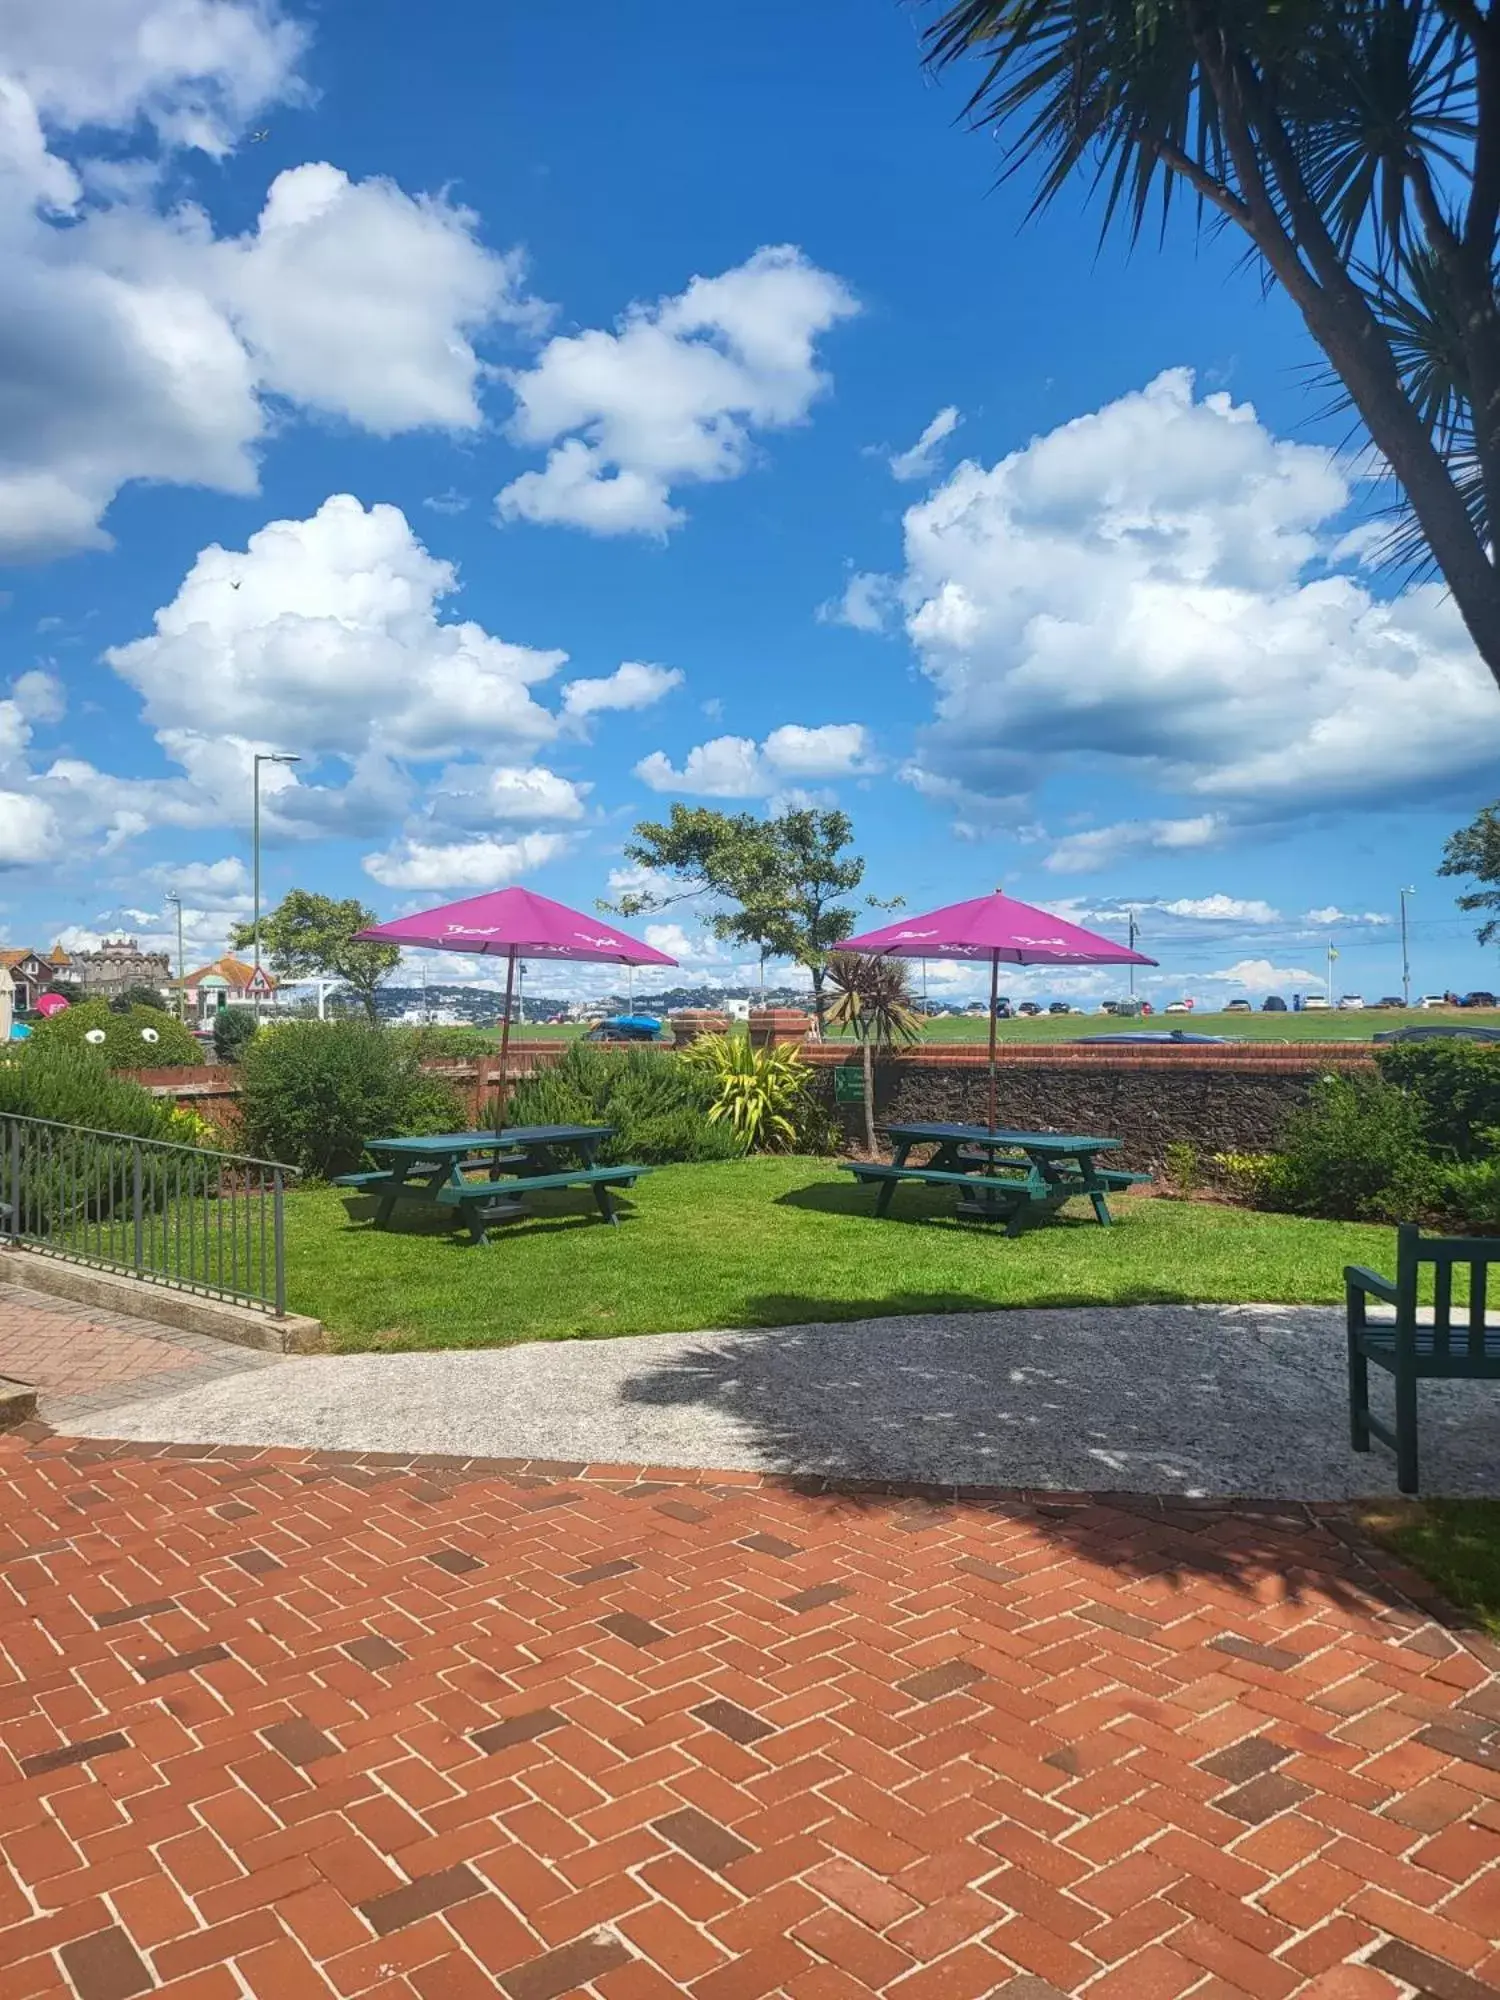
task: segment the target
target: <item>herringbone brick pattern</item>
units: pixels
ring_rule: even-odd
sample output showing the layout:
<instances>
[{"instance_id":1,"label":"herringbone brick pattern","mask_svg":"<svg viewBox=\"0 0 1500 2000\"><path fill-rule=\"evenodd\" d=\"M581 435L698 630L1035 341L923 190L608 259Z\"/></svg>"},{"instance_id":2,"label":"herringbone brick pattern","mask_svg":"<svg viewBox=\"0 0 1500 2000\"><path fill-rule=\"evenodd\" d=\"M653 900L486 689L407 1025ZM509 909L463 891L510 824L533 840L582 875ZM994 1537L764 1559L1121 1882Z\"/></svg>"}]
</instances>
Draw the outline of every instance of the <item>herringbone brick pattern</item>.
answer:
<instances>
[{"instance_id":1,"label":"herringbone brick pattern","mask_svg":"<svg viewBox=\"0 0 1500 2000\"><path fill-rule=\"evenodd\" d=\"M1055 1495L934 1498L814 1490L748 1476L75 1443L39 1435L0 1445L0 1999L122 2000L154 1987L188 1999L548 2000L583 1989L601 1999L972 2000L1002 1989L1014 2000L1434 1996L1476 2000L1500 1987L1500 1697L1485 1647L1456 1642L1332 1509L1241 1509Z\"/></svg>"}]
</instances>

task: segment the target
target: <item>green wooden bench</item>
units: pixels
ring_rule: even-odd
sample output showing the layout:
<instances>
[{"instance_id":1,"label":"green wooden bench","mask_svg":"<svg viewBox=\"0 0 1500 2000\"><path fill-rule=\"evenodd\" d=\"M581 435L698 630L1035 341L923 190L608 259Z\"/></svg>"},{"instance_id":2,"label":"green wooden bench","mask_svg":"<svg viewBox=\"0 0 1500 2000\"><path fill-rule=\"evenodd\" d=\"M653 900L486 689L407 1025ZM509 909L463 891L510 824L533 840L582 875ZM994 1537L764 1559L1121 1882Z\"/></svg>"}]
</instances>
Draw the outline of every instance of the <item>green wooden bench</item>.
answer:
<instances>
[{"instance_id":1,"label":"green wooden bench","mask_svg":"<svg viewBox=\"0 0 1500 2000\"><path fill-rule=\"evenodd\" d=\"M1345 1267L1351 1442L1355 1451L1369 1451L1372 1434L1395 1451L1399 1491L1414 1495L1418 1489L1418 1382L1424 1379L1500 1380L1500 1324L1489 1324L1486 1309L1488 1267L1500 1263L1500 1238L1424 1238L1415 1224L1398 1227L1396 1277L1391 1281L1364 1267ZM1368 1370L1371 1361L1394 1375L1396 1424L1391 1429L1369 1411ZM1418 1308L1419 1280L1425 1267L1433 1271L1434 1301L1429 1324ZM1468 1303L1455 1308L1453 1278L1458 1266L1468 1270ZM1370 1320L1367 1303L1372 1299L1394 1309L1392 1319Z\"/></svg>"},{"instance_id":2,"label":"green wooden bench","mask_svg":"<svg viewBox=\"0 0 1500 2000\"><path fill-rule=\"evenodd\" d=\"M482 1247L487 1241L486 1228L492 1222L520 1217L525 1212L517 1198L525 1194L578 1186L590 1187L603 1218L616 1227L618 1221L610 1195L611 1186L630 1187L650 1168L636 1165L578 1167L550 1173L516 1177L497 1182L450 1183L439 1188L431 1198L440 1206L459 1209L468 1225L473 1242Z\"/></svg>"}]
</instances>

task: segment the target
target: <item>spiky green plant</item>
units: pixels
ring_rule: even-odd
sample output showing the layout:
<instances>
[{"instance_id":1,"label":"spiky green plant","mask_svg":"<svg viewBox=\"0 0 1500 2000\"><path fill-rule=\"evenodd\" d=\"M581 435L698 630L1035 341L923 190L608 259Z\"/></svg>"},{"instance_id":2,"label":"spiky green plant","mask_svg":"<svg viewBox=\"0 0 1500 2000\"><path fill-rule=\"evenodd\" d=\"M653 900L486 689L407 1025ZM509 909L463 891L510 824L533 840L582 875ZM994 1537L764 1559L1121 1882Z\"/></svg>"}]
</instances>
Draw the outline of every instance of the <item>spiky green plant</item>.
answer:
<instances>
[{"instance_id":1,"label":"spiky green plant","mask_svg":"<svg viewBox=\"0 0 1500 2000\"><path fill-rule=\"evenodd\" d=\"M829 1025L851 1032L861 1045L864 1079L864 1114L867 1151L873 1155L876 1149L874 1113L874 1051L913 1044L923 1034L923 1021L916 1011L906 961L892 957L836 951L828 960L827 977L836 994L828 1012Z\"/></svg>"},{"instance_id":2,"label":"spiky green plant","mask_svg":"<svg viewBox=\"0 0 1500 2000\"><path fill-rule=\"evenodd\" d=\"M747 1151L786 1151L797 1144L799 1115L808 1101L809 1068L796 1049L788 1046L755 1048L743 1034L704 1036L682 1052L679 1060L711 1078L715 1093L708 1115L713 1122L726 1124L738 1135Z\"/></svg>"}]
</instances>

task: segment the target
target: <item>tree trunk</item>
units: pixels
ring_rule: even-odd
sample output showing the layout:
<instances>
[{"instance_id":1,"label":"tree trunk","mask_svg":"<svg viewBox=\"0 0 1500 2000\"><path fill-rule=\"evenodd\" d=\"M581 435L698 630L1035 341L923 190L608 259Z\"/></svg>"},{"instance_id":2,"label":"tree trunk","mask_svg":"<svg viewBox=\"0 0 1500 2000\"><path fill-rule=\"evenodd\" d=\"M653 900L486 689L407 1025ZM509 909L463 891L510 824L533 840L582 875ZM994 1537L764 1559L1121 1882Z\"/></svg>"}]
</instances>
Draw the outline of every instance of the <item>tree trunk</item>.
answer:
<instances>
[{"instance_id":1,"label":"tree trunk","mask_svg":"<svg viewBox=\"0 0 1500 2000\"><path fill-rule=\"evenodd\" d=\"M825 1038L825 1028L826 997L824 992L825 974L822 965L814 964L809 967L812 979L814 1012L817 1024L819 1041Z\"/></svg>"},{"instance_id":2,"label":"tree trunk","mask_svg":"<svg viewBox=\"0 0 1500 2000\"><path fill-rule=\"evenodd\" d=\"M874 1100L874 1068L872 1047L868 1038L862 1038L862 1058L864 1085L864 1113L867 1153L872 1159L876 1152L876 1142Z\"/></svg>"}]
</instances>

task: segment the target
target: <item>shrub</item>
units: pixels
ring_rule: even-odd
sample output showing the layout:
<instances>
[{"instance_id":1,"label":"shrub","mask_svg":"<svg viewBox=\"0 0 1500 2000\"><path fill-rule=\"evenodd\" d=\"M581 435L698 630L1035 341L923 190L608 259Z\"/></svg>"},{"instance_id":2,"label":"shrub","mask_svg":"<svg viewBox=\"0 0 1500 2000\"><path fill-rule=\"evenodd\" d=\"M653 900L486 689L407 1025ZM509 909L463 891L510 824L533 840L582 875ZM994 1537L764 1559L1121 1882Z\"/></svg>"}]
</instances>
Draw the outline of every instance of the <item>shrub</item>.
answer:
<instances>
[{"instance_id":1,"label":"shrub","mask_svg":"<svg viewBox=\"0 0 1500 2000\"><path fill-rule=\"evenodd\" d=\"M1167 1174L1173 1185L1180 1193L1190 1194L1201 1185L1203 1178L1202 1165L1197 1147L1186 1141L1173 1141L1165 1148L1164 1161Z\"/></svg>"},{"instance_id":2,"label":"shrub","mask_svg":"<svg viewBox=\"0 0 1500 2000\"><path fill-rule=\"evenodd\" d=\"M1429 1146L1462 1161L1481 1159L1489 1149L1487 1136L1500 1126L1500 1045L1476 1043L1456 1038L1425 1042L1388 1045L1377 1051L1376 1061L1382 1080L1406 1092L1418 1108L1422 1135Z\"/></svg>"},{"instance_id":3,"label":"shrub","mask_svg":"<svg viewBox=\"0 0 1500 2000\"><path fill-rule=\"evenodd\" d=\"M157 1008L134 1006L121 1015L100 999L74 1005L35 1025L27 1049L58 1047L76 1052L97 1047L107 1067L114 1070L198 1066L201 1056L193 1035L181 1022Z\"/></svg>"},{"instance_id":4,"label":"shrub","mask_svg":"<svg viewBox=\"0 0 1500 2000\"><path fill-rule=\"evenodd\" d=\"M802 1125L809 1120L811 1070L794 1047L754 1048L744 1035L711 1035L701 1038L682 1053L681 1063L711 1080L713 1095L708 1117L736 1132L745 1150L790 1150L798 1144Z\"/></svg>"},{"instance_id":5,"label":"shrub","mask_svg":"<svg viewBox=\"0 0 1500 2000\"><path fill-rule=\"evenodd\" d=\"M107 1003L113 1012L125 1014L135 1007L142 1006L158 1011L167 1011L161 989L143 982L137 982L126 986Z\"/></svg>"},{"instance_id":6,"label":"shrub","mask_svg":"<svg viewBox=\"0 0 1500 2000\"><path fill-rule=\"evenodd\" d=\"M745 1150L735 1132L710 1118L714 1091L704 1078L676 1054L641 1046L613 1047L577 1042L571 1043L558 1064L517 1085L504 1119L508 1125L609 1124L616 1129L597 1154L601 1163L661 1164L734 1158Z\"/></svg>"},{"instance_id":7,"label":"shrub","mask_svg":"<svg viewBox=\"0 0 1500 2000\"><path fill-rule=\"evenodd\" d=\"M1500 1158L1452 1162L1438 1169L1437 1203L1442 1219L1448 1226L1493 1235L1500 1234ZM1500 1133L1491 1132L1489 1137L1500 1143Z\"/></svg>"},{"instance_id":8,"label":"shrub","mask_svg":"<svg viewBox=\"0 0 1500 2000\"><path fill-rule=\"evenodd\" d=\"M85 1129L85 1135L15 1126L21 1153L21 1224L28 1235L56 1236L86 1225L91 1228L132 1209L136 1149L94 1133L190 1144L179 1114L139 1085L113 1072L95 1045L34 1040L0 1061L0 1112ZM143 1201L148 1208L159 1207L171 1190L194 1188L195 1162L181 1154L159 1155L147 1148L141 1157ZM0 1181L12 1201L10 1147L0 1148Z\"/></svg>"},{"instance_id":9,"label":"shrub","mask_svg":"<svg viewBox=\"0 0 1500 2000\"><path fill-rule=\"evenodd\" d=\"M1269 1176L1273 1175L1278 1165L1278 1156L1270 1153L1225 1152L1211 1156L1210 1165L1215 1179L1231 1194L1241 1199L1254 1202L1263 1196Z\"/></svg>"},{"instance_id":10,"label":"shrub","mask_svg":"<svg viewBox=\"0 0 1500 2000\"><path fill-rule=\"evenodd\" d=\"M1262 1175L1261 1198L1268 1207L1341 1219L1406 1221L1431 1212L1438 1195L1440 1174L1426 1143L1423 1106L1418 1099L1381 1077L1355 1075L1325 1078L1316 1086L1313 1101L1290 1121L1282 1148Z\"/></svg>"},{"instance_id":11,"label":"shrub","mask_svg":"<svg viewBox=\"0 0 1500 2000\"><path fill-rule=\"evenodd\" d=\"M328 1022L290 1021L248 1043L242 1061L241 1114L246 1151L295 1166L311 1177L327 1178L358 1166L366 1138L453 1129L461 1117L459 1102L447 1085L421 1074L415 1049L385 1029L352 1019Z\"/></svg>"},{"instance_id":12,"label":"shrub","mask_svg":"<svg viewBox=\"0 0 1500 2000\"><path fill-rule=\"evenodd\" d=\"M259 1025L251 1008L227 1006L218 1011L214 1017L212 1033L215 1058L222 1063L236 1063L242 1059L245 1047L257 1035Z\"/></svg>"},{"instance_id":13,"label":"shrub","mask_svg":"<svg viewBox=\"0 0 1500 2000\"><path fill-rule=\"evenodd\" d=\"M86 1043L76 1047L56 1038L46 1040L39 1034L24 1044L16 1044L0 1063L0 1112L144 1138L171 1140L178 1138L172 1107L126 1077L114 1073L101 1051Z\"/></svg>"}]
</instances>

